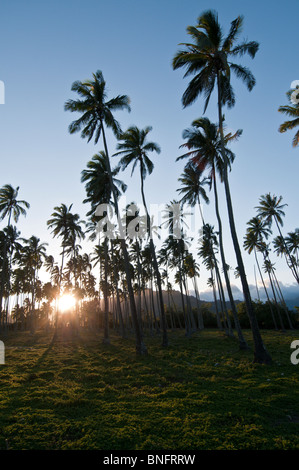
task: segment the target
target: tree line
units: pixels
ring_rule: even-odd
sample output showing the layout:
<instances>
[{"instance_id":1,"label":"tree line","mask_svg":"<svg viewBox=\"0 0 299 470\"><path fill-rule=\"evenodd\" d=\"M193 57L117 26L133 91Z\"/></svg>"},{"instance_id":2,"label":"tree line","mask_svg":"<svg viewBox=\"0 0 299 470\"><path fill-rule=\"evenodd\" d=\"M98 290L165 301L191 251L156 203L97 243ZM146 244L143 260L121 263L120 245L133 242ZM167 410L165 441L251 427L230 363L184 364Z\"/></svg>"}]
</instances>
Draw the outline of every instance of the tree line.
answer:
<instances>
[{"instance_id":1,"label":"tree line","mask_svg":"<svg viewBox=\"0 0 299 470\"><path fill-rule=\"evenodd\" d=\"M254 362L271 363L271 357L263 342L254 304L251 297L242 254L242 248L254 254L257 268L270 308L273 327L277 329L294 328L294 322L284 300L270 255L271 250L269 240L273 224L278 232L271 243L277 255L284 257L295 281L299 283L298 259L299 241L299 228L283 236L282 231L284 208L281 197L268 193L260 197L256 216L249 220L242 247L236 228L229 178L235 156L229 146L243 134L240 129L233 133L227 133L223 108L233 108L236 99L231 83L231 73L243 81L250 92L254 88L255 79L248 67L235 63L235 58L249 55L253 60L260 46L256 41L237 41L243 25L243 17L239 16L231 22L228 34L224 35L216 11L209 10L200 15L195 26L188 26L187 30L192 43L182 43L173 60L173 69L185 69L184 77L192 77L182 97L183 108L192 105L200 96L204 97L203 115L207 111L211 95L215 91L217 98L218 123L212 123L208 117L196 118L183 133L182 154L176 160L186 159L185 167L179 178L178 198L165 206L163 225L168 228L168 236L158 250L151 234L160 228L153 225L149 211L145 188L145 178L155 170L150 156L161 152L159 145L148 138L152 128L148 126L142 129L135 125L124 131L114 115L116 110L130 111L130 98L125 94L109 99L102 70L95 72L90 80L74 82L71 89L79 98L66 100L65 110L81 115L69 125L69 133L74 134L80 132L81 137L104 147L90 159L81 175L81 182L85 185L86 197L83 202L90 206L84 222L72 209L72 205L61 204L55 208L47 223L52 235L61 241L61 259L57 261L47 253L47 245L34 235L28 240L21 238L16 225L19 219L30 207L28 202L18 199L19 189L7 184L0 189L0 216L8 222L0 234L1 279L0 292L1 329L7 328L10 301L12 294L17 300L12 312L13 318L32 331L41 323L48 327L50 317L55 329L59 323L59 299L64 292L74 293L76 318L82 324L96 324L102 311L103 341L108 343L111 324L124 338L131 329L135 334L137 354L147 354L144 331L161 331L163 348L168 346L168 329L175 327L185 328L187 336L204 328L203 314L199 306L200 292L198 284L200 263L209 271L208 283L214 293L217 326L231 336L236 332L241 350L248 348L240 322L240 317L233 295L223 239L223 214L220 214L218 190L219 183L224 185L228 221L237 264L235 274L241 281L244 303L254 344ZM139 172L141 198L144 215L140 216L138 207L133 202L122 212L118 200L128 187L119 177L120 171L130 168ZM202 227L198 236L197 257L189 249L190 241L184 223L184 208L187 204L199 211ZM216 228L203 218L202 204L210 203L209 191L213 193L217 224ZM178 286L181 297L181 316L172 300L173 282ZM94 242L94 250L91 254L83 253L80 243L86 236ZM107 129L111 129L116 139L116 152L110 153L106 137ZM42 265L50 275L50 281L43 284L38 277ZM279 111L295 115L298 111L298 104L288 107L281 107ZM117 236L112 238L108 236L111 217L116 216L117 225L112 227ZM195 313L190 301L190 281L198 306ZM280 127L280 132L294 128L298 123L296 119ZM135 233L128 236L127 227L138 216ZM99 214L98 207L107 204L106 212ZM162 292L167 292L168 299L167 306ZM99 266L99 275L94 275L95 266ZM227 307L225 291L230 301Z\"/></svg>"}]
</instances>

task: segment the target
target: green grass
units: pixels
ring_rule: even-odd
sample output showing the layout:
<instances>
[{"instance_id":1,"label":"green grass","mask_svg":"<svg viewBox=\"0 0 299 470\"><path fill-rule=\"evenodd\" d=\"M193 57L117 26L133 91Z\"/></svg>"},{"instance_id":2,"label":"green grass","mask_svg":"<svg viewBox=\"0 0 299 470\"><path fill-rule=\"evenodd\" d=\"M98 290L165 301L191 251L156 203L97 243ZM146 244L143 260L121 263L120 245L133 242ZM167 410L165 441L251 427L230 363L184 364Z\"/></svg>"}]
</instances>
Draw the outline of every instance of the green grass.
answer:
<instances>
[{"instance_id":1,"label":"green grass","mask_svg":"<svg viewBox=\"0 0 299 470\"><path fill-rule=\"evenodd\" d=\"M134 339L124 340L112 335L110 345L102 345L102 335L81 330L78 337L64 337L60 334L54 340L52 335L39 332L32 336L28 333L10 334L3 339L6 349L6 364L0 367L0 449L54 449L148 450L249 449L299 449L299 367L290 363L290 343L299 337L299 332L285 333L263 331L262 335L273 360L272 366L252 364L253 351L239 351L237 341L215 330L205 330L187 339L182 332L169 332L170 347L166 349L161 348L161 337L145 337L149 353L147 357L136 357ZM252 346L250 331L244 331L247 341Z\"/></svg>"}]
</instances>

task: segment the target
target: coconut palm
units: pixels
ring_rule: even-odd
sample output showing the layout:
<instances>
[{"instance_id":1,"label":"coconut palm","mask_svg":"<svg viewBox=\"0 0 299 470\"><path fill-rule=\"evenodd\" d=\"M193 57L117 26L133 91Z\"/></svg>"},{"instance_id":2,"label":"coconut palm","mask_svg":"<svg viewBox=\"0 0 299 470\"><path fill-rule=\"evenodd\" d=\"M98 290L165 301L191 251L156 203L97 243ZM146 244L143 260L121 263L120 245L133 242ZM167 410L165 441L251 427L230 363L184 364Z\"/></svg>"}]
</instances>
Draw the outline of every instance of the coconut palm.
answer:
<instances>
[{"instance_id":1,"label":"coconut palm","mask_svg":"<svg viewBox=\"0 0 299 470\"><path fill-rule=\"evenodd\" d=\"M217 87L219 129L221 142L221 152L224 164L223 169L223 176L230 229L242 285L245 303L251 326L255 346L254 355L254 361L262 363L271 363L271 358L265 347L261 337L251 298L243 261L236 230L228 177L228 162L225 150L225 143L223 127L223 116L222 109L224 105L231 107L235 104L234 93L230 82L231 72L243 81L249 90L253 90L256 80L248 68L231 61L234 57L248 55L253 59L259 46L255 41L236 43L243 24L243 17L239 16L231 22L231 26L227 36L224 36L222 29L218 21L218 16L216 12L210 10L203 13L198 19L197 26L188 26L187 31L194 41L193 43L183 43L184 49L177 52L173 60L173 69L186 68L185 76L195 75L189 84L182 97L183 106L185 107L193 103L200 94L204 94L205 98L204 112L207 108L213 89Z\"/></svg>"},{"instance_id":2,"label":"coconut palm","mask_svg":"<svg viewBox=\"0 0 299 470\"><path fill-rule=\"evenodd\" d=\"M26 209L30 209L30 205L27 201L17 199L19 190L18 186L15 190L11 185L7 184L0 189L0 217L2 220L6 217L8 217L8 225L9 227L12 217L16 224L17 223L20 215L26 216Z\"/></svg>"},{"instance_id":3,"label":"coconut palm","mask_svg":"<svg viewBox=\"0 0 299 470\"><path fill-rule=\"evenodd\" d=\"M106 83L102 73L99 69L93 76L93 80L87 80L83 82L79 81L74 82L71 90L77 92L82 99L74 100L68 100L65 104L65 110L73 112L79 112L82 116L71 123L68 130L72 134L81 131L81 138L87 138L88 142L94 137L95 144L97 144L101 135L103 139L104 149L107 158L107 169L113 196L114 206L117 218L119 221L119 210L118 206L117 195L114 190L112 174L104 125L112 130L117 137L121 134L121 129L120 125L113 115L115 111L127 109L130 112L129 99L126 95L119 95L107 101ZM146 354L147 350L141 336L134 296L128 253L121 225L119 225L121 243L124 259L130 302L132 316L135 328L136 342L136 352L139 354Z\"/></svg>"},{"instance_id":4,"label":"coconut palm","mask_svg":"<svg viewBox=\"0 0 299 470\"><path fill-rule=\"evenodd\" d=\"M289 130L292 130L299 126L299 104L298 102L299 90L296 97L296 89L287 92L286 94L290 104L288 105L278 107L278 111L293 119L288 120L279 126L279 133L283 133ZM299 131L298 129L292 140L293 147L297 147L299 143ZM292 97L295 93L296 102L292 102Z\"/></svg>"},{"instance_id":5,"label":"coconut palm","mask_svg":"<svg viewBox=\"0 0 299 470\"><path fill-rule=\"evenodd\" d=\"M290 253L290 254L295 256L296 263L299 268L299 228L296 228L293 232L289 232L285 238L285 241L287 246Z\"/></svg>"},{"instance_id":6,"label":"coconut palm","mask_svg":"<svg viewBox=\"0 0 299 470\"><path fill-rule=\"evenodd\" d=\"M281 242L284 246L292 273L299 285L299 276L297 268L291 255L287 245L283 237L280 226L283 226L283 222L282 218L285 214L283 210L286 204L281 204L282 200L282 196L278 197L269 193L261 196L259 200L259 206L256 207L259 216L267 222L271 227L273 219L279 232Z\"/></svg>"},{"instance_id":7,"label":"coconut palm","mask_svg":"<svg viewBox=\"0 0 299 470\"><path fill-rule=\"evenodd\" d=\"M94 155L91 160L87 162L87 169L84 169L81 173L81 182L85 184L85 189L88 197L82 203L91 203L91 209L87 214L87 216L94 215L96 211L97 206L102 203L106 203L109 204L111 200L111 195L110 180L108 172L108 161L107 156L103 150ZM118 168L112 170L112 177L114 186L114 190L118 199L122 193L126 191L127 185L116 177L119 170Z\"/></svg>"},{"instance_id":8,"label":"coconut palm","mask_svg":"<svg viewBox=\"0 0 299 470\"><path fill-rule=\"evenodd\" d=\"M119 139L120 141L117 146L118 152L113 155L116 156L122 156L119 162L119 164L123 170L132 164L132 175L138 164L139 168L141 185L141 194L144 208L146 215L148 229L149 245L151 251L153 266L156 278L158 290L163 333L162 346L167 348L168 344L167 327L165 313L161 277L157 261L156 253L151 231L151 222L145 197L144 186L144 182L146 175L152 173L154 165L148 156L149 152L153 152L160 153L160 148L156 143L147 141L147 137L152 128L149 126L144 129L140 129L136 126L131 126L128 130L121 135Z\"/></svg>"},{"instance_id":9,"label":"coconut palm","mask_svg":"<svg viewBox=\"0 0 299 470\"><path fill-rule=\"evenodd\" d=\"M127 187L123 182L115 178L119 170L119 169L112 170L113 189L110 185L110 179L108 171L108 158L104 151L100 151L99 153L93 156L92 160L87 163L87 169L83 170L81 174L81 183L85 182L85 189L88 197L82 202L91 204L91 208L87 215L98 221L105 232L105 239L104 243L105 253L104 260L105 274L105 278L102 284L104 292L104 301L105 305L104 318L104 335L103 342L109 344L110 340L109 340L108 297L108 245L109 231L110 229L114 230L114 225L109 222L105 223L104 212L108 212L103 210L100 217L99 214L99 208L101 204L106 205L105 209L109 209L108 205L111 203L111 194L113 190L118 199L121 194L121 191L125 191ZM98 224L98 229L101 227Z\"/></svg>"},{"instance_id":10,"label":"coconut palm","mask_svg":"<svg viewBox=\"0 0 299 470\"><path fill-rule=\"evenodd\" d=\"M181 177L177 180L181 183L181 187L177 190L182 196L180 200L182 204L186 203L193 207L198 204L203 224L204 224L204 220L201 207L201 199L208 204L209 200L205 190L204 185L210 184L210 178L204 177L201 179L203 172L193 161L189 161L185 167Z\"/></svg>"},{"instance_id":11,"label":"coconut palm","mask_svg":"<svg viewBox=\"0 0 299 470\"><path fill-rule=\"evenodd\" d=\"M31 305L30 328L32 334L35 330L35 320L34 316L35 312L35 301L38 279L38 273L42 266L44 258L46 257L46 251L47 243L40 243L40 239L33 235L27 240L24 239L24 245L21 251L19 262L25 269L27 271L31 289Z\"/></svg>"},{"instance_id":12,"label":"coconut palm","mask_svg":"<svg viewBox=\"0 0 299 470\"><path fill-rule=\"evenodd\" d=\"M267 289L265 284L260 266L257 255L257 251L263 252L264 240L266 241L271 233L271 231L268 225L258 217L253 217L248 221L247 225L248 225L245 237L244 238L244 247L248 252L250 254L254 252L256 262L260 276L264 289L270 308L270 310L274 325L274 326L277 331L277 326L276 321Z\"/></svg>"},{"instance_id":13,"label":"coconut palm","mask_svg":"<svg viewBox=\"0 0 299 470\"><path fill-rule=\"evenodd\" d=\"M204 263L209 271L215 270L215 278L218 285L219 294L222 307L225 314L224 324L227 323L227 331L228 335L233 337L233 333L231 323L226 305L223 287L219 270L218 263L216 256L216 252L219 246L217 234L214 231L214 227L209 224L205 224L202 230L202 234L200 240L200 247L198 252L199 256L203 259ZM238 323L235 324L238 325L239 344L240 348L243 348L242 343L243 336L240 328ZM244 349L248 348L247 347L245 340L244 341Z\"/></svg>"},{"instance_id":14,"label":"coconut palm","mask_svg":"<svg viewBox=\"0 0 299 470\"><path fill-rule=\"evenodd\" d=\"M222 227L222 223L219 211L218 194L216 180L216 172L218 172L222 181L223 176L224 160L223 162L221 142L218 126L210 122L209 118L202 118L193 121L191 128L187 129L183 132L183 137L188 141L180 147L186 147L189 151L176 159L179 160L186 157L191 158L191 163L197 166L201 172L207 169L209 170L210 183L214 190L215 207L218 224L219 243L222 265L228 294L236 327L238 333L240 349L249 349L244 337L241 328L233 296L227 269L223 244ZM232 151L227 148L227 144L232 141L237 139L243 131L239 130L234 134L229 133L224 136L226 146L225 149L227 160L230 164L234 159L234 155Z\"/></svg>"},{"instance_id":15,"label":"coconut palm","mask_svg":"<svg viewBox=\"0 0 299 470\"><path fill-rule=\"evenodd\" d=\"M81 239L84 238L84 233L81 227L83 223L80 219L79 214L71 212L72 204L69 206L63 203L59 206L54 207L54 211L51 215L52 218L47 221L48 228L51 228L53 236L62 239L61 244L62 249L61 256L61 262L59 272L58 288L59 296L61 295L62 280L65 256L70 253L75 251L76 242L77 238ZM56 327L58 323L58 309L56 312Z\"/></svg>"},{"instance_id":16,"label":"coconut palm","mask_svg":"<svg viewBox=\"0 0 299 470\"><path fill-rule=\"evenodd\" d=\"M77 238L81 239L85 237L81 226L83 222L80 219L79 214L75 214L71 212L72 204L68 206L63 203L59 206L54 207L54 211L51 216L52 218L47 221L48 227L53 229L51 233L52 233L54 237L58 237L62 239L61 245L62 247L60 273L60 279L62 276L64 262L64 258L68 247L71 245L74 251L75 246L75 242ZM60 281L61 284L61 278Z\"/></svg>"},{"instance_id":17,"label":"coconut palm","mask_svg":"<svg viewBox=\"0 0 299 470\"><path fill-rule=\"evenodd\" d=\"M30 209L30 205L27 201L17 199L19 190L20 187L14 188L9 184L5 184L0 190L0 219L2 220L7 217L8 221L6 226L10 228L11 222L12 217L14 221L17 224L20 215L26 216L26 209ZM5 270L4 266L7 261L7 250L6 237L2 246L2 259L1 274L0 297L0 323L1 325L2 309L2 305L4 289L5 279Z\"/></svg>"}]
</instances>

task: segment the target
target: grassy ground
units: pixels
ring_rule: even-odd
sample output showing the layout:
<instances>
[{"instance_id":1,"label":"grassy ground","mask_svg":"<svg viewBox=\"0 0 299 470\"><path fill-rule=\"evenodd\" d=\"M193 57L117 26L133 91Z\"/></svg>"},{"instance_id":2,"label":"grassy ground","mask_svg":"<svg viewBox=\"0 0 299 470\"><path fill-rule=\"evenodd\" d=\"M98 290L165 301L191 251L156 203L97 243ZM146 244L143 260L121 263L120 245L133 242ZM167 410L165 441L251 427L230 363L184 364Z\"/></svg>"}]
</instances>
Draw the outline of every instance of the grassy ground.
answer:
<instances>
[{"instance_id":1,"label":"grassy ground","mask_svg":"<svg viewBox=\"0 0 299 470\"><path fill-rule=\"evenodd\" d=\"M52 335L39 332L32 336L28 333L11 334L4 339L6 350L6 364L0 367L0 449L54 449L152 450L245 449L299 449L299 367L290 363L290 342L299 338L299 332L285 333L263 331L262 335L273 360L272 366L252 364L253 352L239 352L237 342L214 330L193 334L192 339L186 339L183 332L169 332L170 347L162 350L160 337L145 338L150 354L146 357L136 357L134 341L111 336L111 345L102 345L102 335L82 330L77 338L60 333L54 340ZM250 332L245 331L246 340L252 345Z\"/></svg>"}]
</instances>

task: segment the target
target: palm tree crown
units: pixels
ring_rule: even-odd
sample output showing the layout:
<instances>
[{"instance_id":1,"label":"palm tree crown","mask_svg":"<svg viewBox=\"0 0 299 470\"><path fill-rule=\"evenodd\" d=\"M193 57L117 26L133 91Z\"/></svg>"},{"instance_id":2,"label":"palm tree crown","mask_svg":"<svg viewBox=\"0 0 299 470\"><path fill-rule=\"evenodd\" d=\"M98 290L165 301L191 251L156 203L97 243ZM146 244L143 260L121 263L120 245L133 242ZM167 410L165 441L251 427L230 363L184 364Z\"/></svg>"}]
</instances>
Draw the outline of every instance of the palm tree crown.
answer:
<instances>
[{"instance_id":1,"label":"palm tree crown","mask_svg":"<svg viewBox=\"0 0 299 470\"><path fill-rule=\"evenodd\" d=\"M229 59L247 54L253 59L260 46L255 41L236 43L243 26L243 17L239 16L231 22L231 26L228 35L224 37L222 29L218 21L218 16L216 12L212 10L208 10L201 15L196 26L188 26L187 31L194 43L182 43L183 49L177 52L173 60L173 69L185 68L186 70L184 77L195 75L189 84L182 97L182 102L184 107L192 104L202 92L205 97L205 102L204 111L206 110L217 79L220 78L222 94L221 94L222 104L226 104L230 107L234 105L235 99L233 91L230 82L230 71L233 71L237 77L242 79L250 91L255 84L255 79L248 68L235 63Z\"/></svg>"},{"instance_id":2,"label":"palm tree crown","mask_svg":"<svg viewBox=\"0 0 299 470\"><path fill-rule=\"evenodd\" d=\"M279 132L282 133L286 132L288 130L293 130L294 128L299 126L299 103L292 104L291 99L292 90L288 92L287 91L287 96L291 104L279 107L278 111L293 119L288 120L279 126ZM295 134L293 138L292 143L293 147L297 147L299 143L299 129ZM299 95L299 91L298 89L298 93Z\"/></svg>"},{"instance_id":3,"label":"palm tree crown","mask_svg":"<svg viewBox=\"0 0 299 470\"><path fill-rule=\"evenodd\" d=\"M121 134L121 129L120 125L113 115L114 111L126 109L130 112L129 99L126 95L119 95L107 102L106 84L102 73L99 69L93 76L93 80L87 80L83 82L79 81L74 82L71 89L79 94L83 98L76 100L68 100L65 104L65 110L73 112L79 112L83 115L78 119L72 122L69 127L69 132L72 134L81 130L81 138L88 138L88 142L94 137L97 144L103 130L103 123L105 122L106 126L112 130L117 137Z\"/></svg>"},{"instance_id":4,"label":"palm tree crown","mask_svg":"<svg viewBox=\"0 0 299 470\"><path fill-rule=\"evenodd\" d=\"M26 209L30 208L30 204L23 200L17 200L19 190L19 186L15 189L9 184L5 184L0 190L0 216L3 220L7 215L9 221L8 226L10 223L11 215L17 224L20 214L26 216Z\"/></svg>"},{"instance_id":5,"label":"palm tree crown","mask_svg":"<svg viewBox=\"0 0 299 470\"><path fill-rule=\"evenodd\" d=\"M144 180L147 174L151 174L154 168L152 161L148 157L148 152L155 152L159 154L161 151L160 147L155 142L147 142L146 139L149 133L152 129L152 127L148 126L144 129L140 129L136 126L132 126L120 136L120 141L117 146L118 152L114 154L114 156L123 155L119 163L122 169L126 169L128 165L133 164L131 173L132 175L138 163L140 166L140 171L142 179Z\"/></svg>"}]
</instances>

